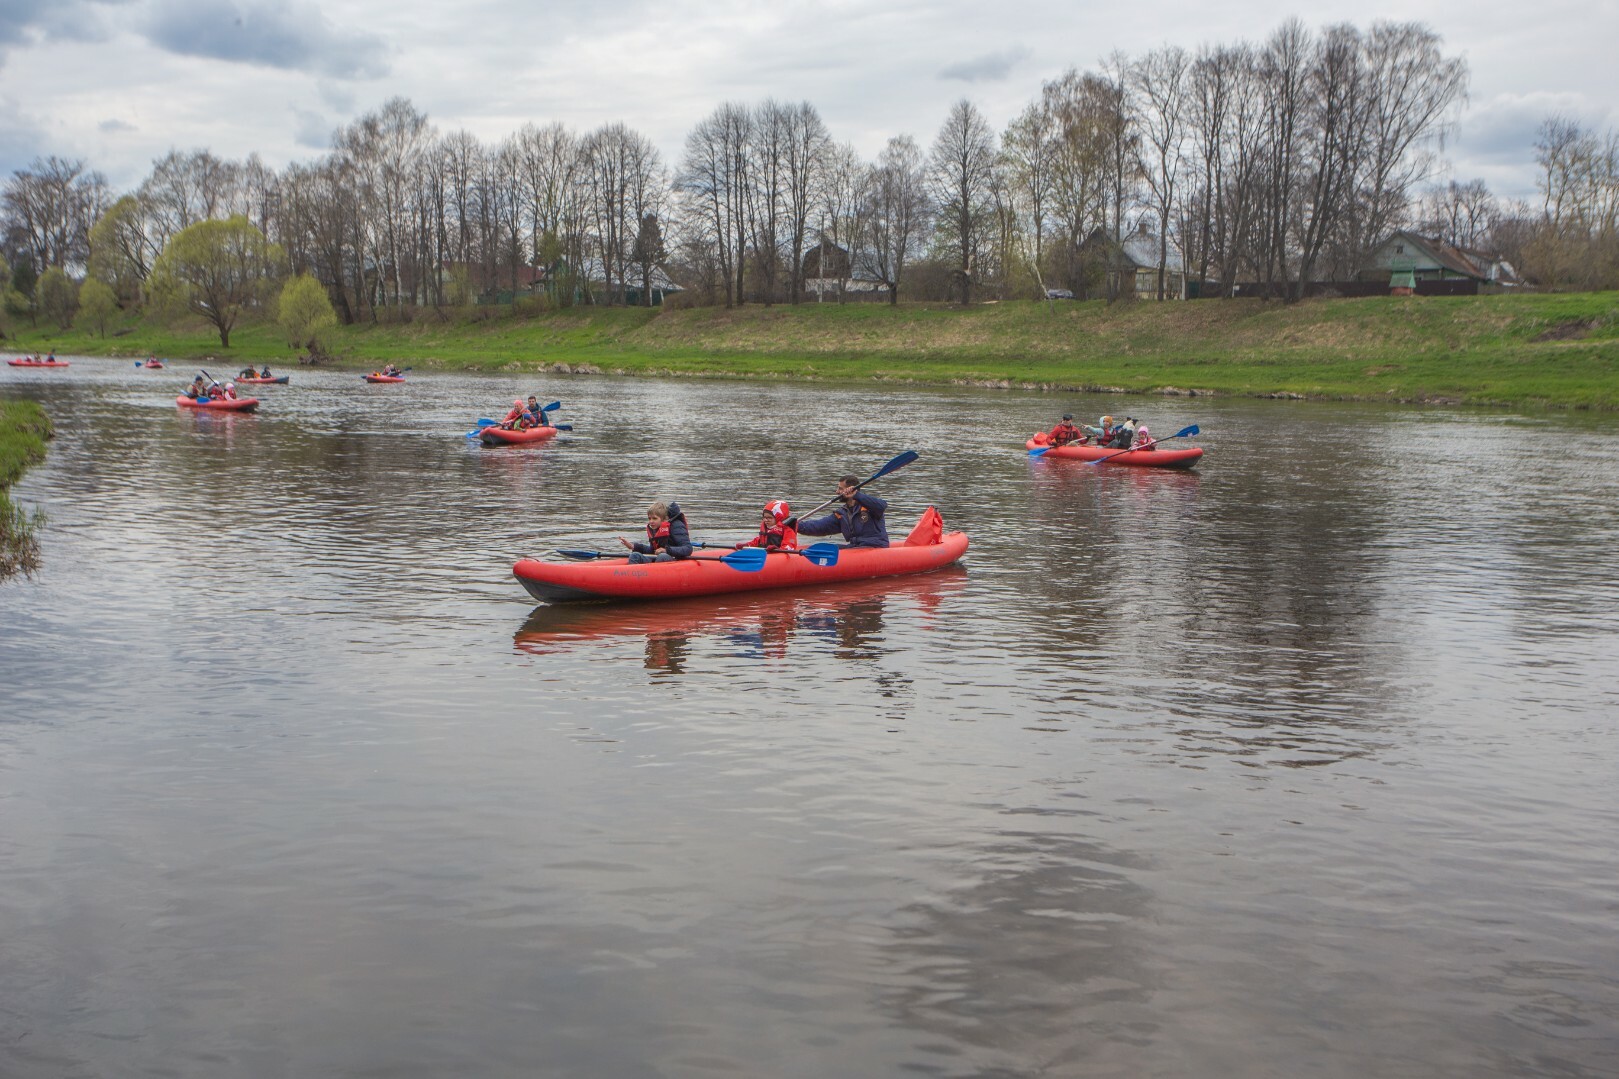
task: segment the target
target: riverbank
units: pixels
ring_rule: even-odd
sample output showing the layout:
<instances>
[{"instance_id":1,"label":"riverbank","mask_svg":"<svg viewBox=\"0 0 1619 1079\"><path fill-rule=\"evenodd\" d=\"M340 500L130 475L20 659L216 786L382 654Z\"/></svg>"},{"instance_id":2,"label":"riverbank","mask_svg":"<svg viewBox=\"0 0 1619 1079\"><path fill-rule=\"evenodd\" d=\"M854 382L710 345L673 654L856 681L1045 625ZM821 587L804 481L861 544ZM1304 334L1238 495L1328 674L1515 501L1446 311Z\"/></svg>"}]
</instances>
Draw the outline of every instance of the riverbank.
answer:
<instances>
[{"instance_id":1,"label":"riverbank","mask_svg":"<svg viewBox=\"0 0 1619 1079\"><path fill-rule=\"evenodd\" d=\"M1245 300L1161 304L1007 303L974 306L838 304L677 310L590 308L527 315L507 309L426 310L407 322L363 324L332 330L327 347L341 366L373 366L385 361L433 368L810 379L859 379L1121 393L1199 394L1619 409L1619 292L1450 298L1394 297L1310 301L1294 305ZM249 360L287 366L293 355L271 325L242 325L225 351L204 324L172 328L133 322L106 339L70 331L30 331L16 341L18 348L52 348L67 354L214 358L223 367Z\"/></svg>"},{"instance_id":2,"label":"riverbank","mask_svg":"<svg viewBox=\"0 0 1619 1079\"><path fill-rule=\"evenodd\" d=\"M0 399L0 581L20 571L31 573L38 563L37 529L42 520L40 513L26 513L9 500L9 489L28 466L44 460L47 440L54 436L49 416L33 401Z\"/></svg>"}]
</instances>

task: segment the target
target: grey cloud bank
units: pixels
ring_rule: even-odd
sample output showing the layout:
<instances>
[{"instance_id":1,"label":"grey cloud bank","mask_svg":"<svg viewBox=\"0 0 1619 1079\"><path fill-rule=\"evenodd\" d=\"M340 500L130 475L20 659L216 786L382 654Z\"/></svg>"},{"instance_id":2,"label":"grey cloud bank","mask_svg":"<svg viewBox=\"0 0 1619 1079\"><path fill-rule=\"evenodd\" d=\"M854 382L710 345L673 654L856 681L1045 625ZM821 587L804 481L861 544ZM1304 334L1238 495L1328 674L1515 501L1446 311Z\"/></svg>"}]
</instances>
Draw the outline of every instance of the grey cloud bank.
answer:
<instances>
[{"instance_id":1,"label":"grey cloud bank","mask_svg":"<svg viewBox=\"0 0 1619 1079\"><path fill-rule=\"evenodd\" d=\"M1263 39L1290 13L1247 0L1158 20L1114 8L1040 2L1000 5L902 0L884 6L829 0L813 7L712 0L599 6L478 0L456 5L370 0L335 5L261 0L0 0L0 102L13 105L0 122L0 172L25 167L37 152L84 158L118 186L133 186L169 148L206 147L227 158L257 152L277 168L324 149L332 129L396 94L408 97L443 131L466 129L484 140L499 141L525 122L559 121L581 131L619 120L644 133L673 161L692 127L724 101L808 100L817 106L835 135L871 157L896 133L930 143L952 101L965 95L1000 129L1067 67L1094 68L1111 51L1137 55L1167 42L1185 47ZM1543 0L1531 15L1506 0L1478 0L1465 11L1433 0L1329 0L1300 13L1314 30L1337 21L1413 20L1427 22L1444 36L1446 53L1466 55L1472 70L1472 100L1445 149L1456 177L1485 176L1500 196L1533 195L1533 131L1550 112L1566 113L1599 130L1619 123L1609 42L1619 37L1619 11L1612 5Z\"/></svg>"}]
</instances>

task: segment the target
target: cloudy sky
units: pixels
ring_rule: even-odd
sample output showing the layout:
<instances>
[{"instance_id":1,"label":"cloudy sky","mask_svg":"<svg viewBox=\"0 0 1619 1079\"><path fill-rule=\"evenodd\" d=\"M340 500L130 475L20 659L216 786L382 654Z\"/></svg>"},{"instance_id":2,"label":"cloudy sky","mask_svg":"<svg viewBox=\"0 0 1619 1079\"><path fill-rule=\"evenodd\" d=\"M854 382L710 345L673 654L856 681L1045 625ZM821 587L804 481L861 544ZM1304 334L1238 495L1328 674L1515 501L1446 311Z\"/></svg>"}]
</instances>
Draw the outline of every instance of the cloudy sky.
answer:
<instances>
[{"instance_id":1,"label":"cloudy sky","mask_svg":"<svg viewBox=\"0 0 1619 1079\"><path fill-rule=\"evenodd\" d=\"M345 0L0 0L0 176L46 154L85 159L120 189L134 186L167 150L205 148L236 159L256 150L273 167L319 156L334 129L397 94L410 98L441 131L464 129L495 142L527 122L561 121L578 130L620 120L650 136L673 163L691 126L723 101L809 100L836 135L870 157L895 133L930 142L954 99L972 98L1000 128L1067 67L1089 68L1114 49L1133 56L1167 42L1186 46L1262 38L1291 13L1315 29L1334 21L1415 20L1429 24L1471 65L1471 99L1447 147L1457 179L1483 178L1502 196L1532 195L1534 129L1550 113L1566 114L1599 131L1619 127L1619 1L1361 0L1288 8L1251 0L1206 6L939 0L622 1L606 4L537 0Z\"/></svg>"}]
</instances>

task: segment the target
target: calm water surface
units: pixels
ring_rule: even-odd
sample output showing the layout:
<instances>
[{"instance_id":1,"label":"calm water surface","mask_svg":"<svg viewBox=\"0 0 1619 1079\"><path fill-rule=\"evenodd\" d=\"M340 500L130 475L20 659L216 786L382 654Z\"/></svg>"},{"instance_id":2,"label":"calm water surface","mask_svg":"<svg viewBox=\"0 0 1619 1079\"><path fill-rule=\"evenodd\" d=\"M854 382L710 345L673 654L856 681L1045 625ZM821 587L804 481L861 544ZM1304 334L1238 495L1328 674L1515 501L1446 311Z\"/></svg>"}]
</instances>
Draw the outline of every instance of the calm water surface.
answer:
<instances>
[{"instance_id":1,"label":"calm water surface","mask_svg":"<svg viewBox=\"0 0 1619 1079\"><path fill-rule=\"evenodd\" d=\"M13 493L48 512L43 573L0 585L0 1075L10 1077L843 1076L1605 1076L1619 1075L1619 479L1619 420L1372 407L594 378L544 380L416 374L397 387L298 369L255 416L194 415L172 404L190 370L77 359L70 371L0 372L0 392L42 400L60 436ZM898 533L929 503L974 540L963 567L905 581L661 606L536 608L508 574L513 558L566 546L615 545L654 496L681 500L700 539L742 539L773 496L807 509L847 470L865 475L906 447L922 460L881 483ZM1022 440L1068 411L1136 413L1161 433L1200 423L1206 465L1185 475L1028 460ZM562 399L575 434L540 447L485 450L460 435L520 392Z\"/></svg>"}]
</instances>

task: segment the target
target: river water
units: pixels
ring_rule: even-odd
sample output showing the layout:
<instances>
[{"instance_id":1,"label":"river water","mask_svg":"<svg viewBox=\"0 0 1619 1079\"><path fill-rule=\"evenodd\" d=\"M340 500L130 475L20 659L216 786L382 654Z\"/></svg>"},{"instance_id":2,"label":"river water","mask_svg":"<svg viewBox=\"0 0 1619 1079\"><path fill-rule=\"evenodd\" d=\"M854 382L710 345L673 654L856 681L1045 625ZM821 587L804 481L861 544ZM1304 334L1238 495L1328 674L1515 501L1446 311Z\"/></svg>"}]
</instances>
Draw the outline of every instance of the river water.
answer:
<instances>
[{"instance_id":1,"label":"river water","mask_svg":"<svg viewBox=\"0 0 1619 1079\"><path fill-rule=\"evenodd\" d=\"M0 585L0 1076L15 1077L838 1076L1611 1076L1619 1074L1619 479L1619 419L1351 405L676 380L411 374L406 385L367 386L351 373L295 371L254 416L195 415L172 403L189 370L85 359L66 371L0 371L0 392L42 400L60 435L13 495L46 511L42 573ZM900 535L929 503L973 539L962 567L902 581L651 606L536 607L509 574L516 556L617 543L655 496L680 500L699 539L745 538L769 497L811 504L910 447L921 460L878 484ZM1208 454L1198 472L1168 473L1028 459L1022 441L1062 413L1132 412L1163 434L1197 422ZM561 399L575 432L544 446L486 450L461 435L519 392Z\"/></svg>"}]
</instances>

